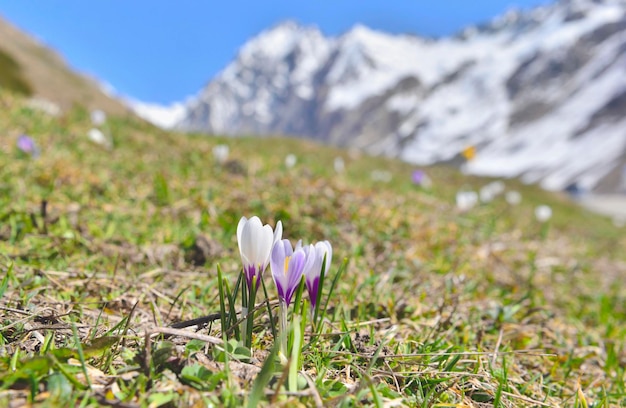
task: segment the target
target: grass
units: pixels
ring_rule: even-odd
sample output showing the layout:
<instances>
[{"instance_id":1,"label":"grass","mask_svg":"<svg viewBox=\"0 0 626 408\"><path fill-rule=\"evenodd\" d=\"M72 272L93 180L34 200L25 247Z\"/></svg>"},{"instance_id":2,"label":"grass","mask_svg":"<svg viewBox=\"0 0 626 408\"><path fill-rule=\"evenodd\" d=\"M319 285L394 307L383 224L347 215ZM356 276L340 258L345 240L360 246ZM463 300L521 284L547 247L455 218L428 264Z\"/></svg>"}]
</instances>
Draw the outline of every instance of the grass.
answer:
<instances>
[{"instance_id":1,"label":"grass","mask_svg":"<svg viewBox=\"0 0 626 408\"><path fill-rule=\"evenodd\" d=\"M110 118L108 125L115 147L110 151L88 141L89 114L79 107L55 119L25 106L24 100L2 91L0 101L0 325L0 405L83 406L193 406L290 405L296 402L308 406L581 406L606 407L626 404L625 376L626 358L626 292L622 284L626 276L626 235L607 220L578 208L564 197L507 180L507 188L522 191L523 204L510 208L501 197L462 215L454 209L454 192L465 185L476 189L488 180L462 175L446 167L426 168L435 185L426 191L410 184L411 165L381 158L353 157L343 151L300 140L273 138L228 138L168 133L131 118ZM320 336L306 334L296 392L289 385L289 370L278 363L266 306L259 308L254 331L252 355L222 330L217 264L231 289L241 269L235 234L240 216L256 215L272 225L282 219L287 239L331 240L334 253L328 284L344 258L350 262L328 303L327 317ZM24 131L34 138L43 152L36 160L17 154L14 140ZM540 202L552 205L555 214L547 229L533 220L533 207ZM222 167L212 159L212 148L221 142L230 145L231 161ZM391 183L375 183L369 176L372 169L387 169L394 175ZM331 165L336 155L346 158L346 172L336 176ZM283 159L289 152L299 156L295 168L286 170ZM268 271L265 276L271 306L275 304L276 293ZM180 322L211 315L199 326L181 327Z\"/></svg>"},{"instance_id":2,"label":"grass","mask_svg":"<svg viewBox=\"0 0 626 408\"><path fill-rule=\"evenodd\" d=\"M19 64L8 54L1 50L0 51L0 88L4 88L23 95L32 95L32 90L27 80L23 78Z\"/></svg>"}]
</instances>

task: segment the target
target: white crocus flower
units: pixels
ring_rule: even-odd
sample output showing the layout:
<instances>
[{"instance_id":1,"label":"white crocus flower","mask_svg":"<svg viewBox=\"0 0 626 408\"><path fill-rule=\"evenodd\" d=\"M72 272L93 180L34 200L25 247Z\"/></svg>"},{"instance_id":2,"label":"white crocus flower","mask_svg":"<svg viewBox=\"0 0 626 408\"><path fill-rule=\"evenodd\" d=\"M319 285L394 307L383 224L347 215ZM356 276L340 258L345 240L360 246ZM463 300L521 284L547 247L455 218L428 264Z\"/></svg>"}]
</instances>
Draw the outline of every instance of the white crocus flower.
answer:
<instances>
[{"instance_id":1,"label":"white crocus flower","mask_svg":"<svg viewBox=\"0 0 626 408\"><path fill-rule=\"evenodd\" d=\"M296 165L297 161L297 157L293 154L288 154L285 159L285 166L288 168L292 168Z\"/></svg>"},{"instance_id":2,"label":"white crocus flower","mask_svg":"<svg viewBox=\"0 0 626 408\"><path fill-rule=\"evenodd\" d=\"M334 170L338 173L343 173L345 170L345 163L342 157L336 157L334 160Z\"/></svg>"},{"instance_id":3,"label":"white crocus flower","mask_svg":"<svg viewBox=\"0 0 626 408\"><path fill-rule=\"evenodd\" d=\"M229 146L224 144L220 144L215 146L214 146L212 150L213 155L216 161L221 164L225 163L228 159L229 155Z\"/></svg>"},{"instance_id":4,"label":"white crocus flower","mask_svg":"<svg viewBox=\"0 0 626 408\"><path fill-rule=\"evenodd\" d=\"M107 136L99 129L95 128L91 128L88 133L88 137L91 141L95 143L103 146L110 149L112 146L111 142Z\"/></svg>"},{"instance_id":5,"label":"white crocus flower","mask_svg":"<svg viewBox=\"0 0 626 408\"><path fill-rule=\"evenodd\" d=\"M97 127L103 125L106 121L107 118L105 112L99 109L98 109L91 111L91 115L90 113L92 124Z\"/></svg>"},{"instance_id":6,"label":"white crocus flower","mask_svg":"<svg viewBox=\"0 0 626 408\"><path fill-rule=\"evenodd\" d=\"M538 221L543 222L547 222L552 216L552 208L547 205L540 205L535 208L535 216Z\"/></svg>"},{"instance_id":7,"label":"white crocus flower","mask_svg":"<svg viewBox=\"0 0 626 408\"><path fill-rule=\"evenodd\" d=\"M273 245L282 238L282 224L279 220L274 231L271 226L262 224L261 220L258 217L254 216L249 219L242 217L239 222L237 230L237 237L246 280L249 289L251 290L254 284L254 290L258 289L262 275L268 264Z\"/></svg>"},{"instance_id":8,"label":"white crocus flower","mask_svg":"<svg viewBox=\"0 0 626 408\"><path fill-rule=\"evenodd\" d=\"M478 202L478 194L473 191L458 191L456 195L456 204L458 209L462 212L468 211L475 206Z\"/></svg>"},{"instance_id":9,"label":"white crocus flower","mask_svg":"<svg viewBox=\"0 0 626 408\"><path fill-rule=\"evenodd\" d=\"M521 194L517 191L508 191L505 196L505 198L508 204L513 205L517 205L521 203L522 198Z\"/></svg>"},{"instance_id":10,"label":"white crocus flower","mask_svg":"<svg viewBox=\"0 0 626 408\"><path fill-rule=\"evenodd\" d=\"M490 184L487 185L482 187L479 191L479 197L481 202L484 203L488 203L494 200L495 196Z\"/></svg>"}]
</instances>

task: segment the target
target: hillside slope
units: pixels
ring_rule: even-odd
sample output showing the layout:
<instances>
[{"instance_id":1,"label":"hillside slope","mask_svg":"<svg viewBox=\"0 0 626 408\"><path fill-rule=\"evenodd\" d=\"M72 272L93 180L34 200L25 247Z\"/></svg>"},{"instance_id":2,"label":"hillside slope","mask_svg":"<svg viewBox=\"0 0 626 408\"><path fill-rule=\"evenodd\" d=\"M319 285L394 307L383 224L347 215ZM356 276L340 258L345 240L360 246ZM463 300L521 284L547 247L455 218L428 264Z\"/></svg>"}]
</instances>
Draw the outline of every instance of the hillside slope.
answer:
<instances>
[{"instance_id":1,"label":"hillside slope","mask_svg":"<svg viewBox=\"0 0 626 408\"><path fill-rule=\"evenodd\" d=\"M0 392L0 406L151 406L167 403L173 406L243 406L254 403L313 406L431 406L436 405L526 407L549 406L624 406L626 402L626 288L626 233L603 218L585 211L563 196L507 180L504 189L521 191L522 203L509 206L502 195L464 212L454 205L457 189L477 189L492 180L466 176L445 167L423 168L432 180L432 187L418 187L411 182L412 166L397 160L355 155L306 140L210 137L162 131L132 118L111 118L107 125L114 145L109 150L84 136L92 125L87 110L73 109L56 118L29 108L25 100L0 91L0 146ZM239 302L228 314L220 311L219 269L229 288L234 288L242 268L236 239L238 220L255 215L273 226L282 221L284 238L307 243L329 239L334 251L323 292L325 299L345 257L350 265L337 281L317 337L306 324L299 382L288 381L284 363L271 355L277 295L269 269L264 275L268 301L259 293L251 350L243 346L238 332ZM26 131L40 148L37 158L19 151L15 140ZM537 204L550 204L555 215L545 224L533 216ZM221 161L212 153L220 143L229 146L229 156ZM336 156L342 158L346 167L339 174L333 169ZM284 158L291 153L297 159L287 166Z\"/></svg>"},{"instance_id":2,"label":"hillside slope","mask_svg":"<svg viewBox=\"0 0 626 408\"><path fill-rule=\"evenodd\" d=\"M58 54L20 30L0 16L0 52L6 55L16 63L15 69L17 74L27 88L26 93L57 104L61 109L70 109L75 103L91 109L99 109L111 114L126 114L129 110L123 103L105 94L96 82L73 71Z\"/></svg>"}]
</instances>

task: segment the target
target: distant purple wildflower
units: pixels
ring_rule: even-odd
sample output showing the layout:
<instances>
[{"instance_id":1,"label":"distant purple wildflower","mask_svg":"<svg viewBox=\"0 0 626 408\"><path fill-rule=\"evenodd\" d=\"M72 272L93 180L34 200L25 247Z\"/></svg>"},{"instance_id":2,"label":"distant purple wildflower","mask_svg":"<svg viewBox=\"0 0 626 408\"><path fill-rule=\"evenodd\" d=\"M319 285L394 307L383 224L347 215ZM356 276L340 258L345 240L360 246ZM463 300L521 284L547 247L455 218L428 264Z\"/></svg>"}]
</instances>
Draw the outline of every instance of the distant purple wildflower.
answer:
<instances>
[{"instance_id":1,"label":"distant purple wildflower","mask_svg":"<svg viewBox=\"0 0 626 408\"><path fill-rule=\"evenodd\" d=\"M39 155L39 150L36 144L32 138L26 135L20 135L17 140L17 146L20 151L31 156L36 157Z\"/></svg>"},{"instance_id":2,"label":"distant purple wildflower","mask_svg":"<svg viewBox=\"0 0 626 408\"><path fill-rule=\"evenodd\" d=\"M425 173L421 170L415 170L412 174L412 182L417 185L421 185L424 179L425 175Z\"/></svg>"},{"instance_id":3,"label":"distant purple wildflower","mask_svg":"<svg viewBox=\"0 0 626 408\"><path fill-rule=\"evenodd\" d=\"M431 180L426 173L422 170L415 170L412 174L412 182L414 185L426 188L430 188L432 186L432 182Z\"/></svg>"}]
</instances>

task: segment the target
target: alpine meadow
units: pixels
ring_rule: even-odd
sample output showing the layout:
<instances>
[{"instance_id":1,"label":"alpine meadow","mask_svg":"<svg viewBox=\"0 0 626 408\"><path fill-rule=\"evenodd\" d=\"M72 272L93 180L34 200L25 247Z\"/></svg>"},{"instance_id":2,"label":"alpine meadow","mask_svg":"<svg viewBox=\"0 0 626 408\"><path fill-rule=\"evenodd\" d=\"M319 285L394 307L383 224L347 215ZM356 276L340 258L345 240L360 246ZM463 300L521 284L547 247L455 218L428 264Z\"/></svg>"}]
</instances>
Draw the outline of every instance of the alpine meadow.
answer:
<instances>
[{"instance_id":1,"label":"alpine meadow","mask_svg":"<svg viewBox=\"0 0 626 408\"><path fill-rule=\"evenodd\" d=\"M624 403L625 335L625 234L605 218L584 211L563 196L507 180L506 191L517 191L521 203L496 195L492 201L461 211L454 202L458 190L477 189L490 181L466 176L446 167L427 167L431 187L415 185L411 178L412 166L398 161L355 155L302 140L206 137L165 132L131 117L109 117L103 127L112 144L101 145L86 137L93 124L88 111L79 107L55 117L29 106L27 99L2 91L0 159L1 338L1 405L160 406L253 405L360 406L616 406ZM332 258L321 283L317 321L310 314L305 284L299 286L288 310L289 350L284 354L280 349L279 297L268 270L262 275L255 303L241 309L242 269L237 236L239 218L256 216L273 227L282 222L282 238L309 243L328 240L332 245ZM15 142L24 130L39 149L36 157L19 149ZM553 216L542 222L534 217L535 206L548 204ZM372 179L371 168L387 169L392 180ZM227 160L212 152L218 144L230 147ZM342 173L334 169L336 157L346 162ZM284 163L288 153L299 158L292 167ZM253 322L247 341L243 329L246 321Z\"/></svg>"},{"instance_id":2,"label":"alpine meadow","mask_svg":"<svg viewBox=\"0 0 626 408\"><path fill-rule=\"evenodd\" d=\"M336 38L295 22L280 23L244 45L232 62L181 108L183 115L167 130L146 120L168 109L110 95L102 85L71 70L57 54L0 18L0 407L362 407L626 407L626 217L598 215L583 208L584 197L613 197L623 204L626 190L625 118L626 4L623 0L562 0L530 11L512 13L442 40L387 34L359 26Z\"/></svg>"}]
</instances>

